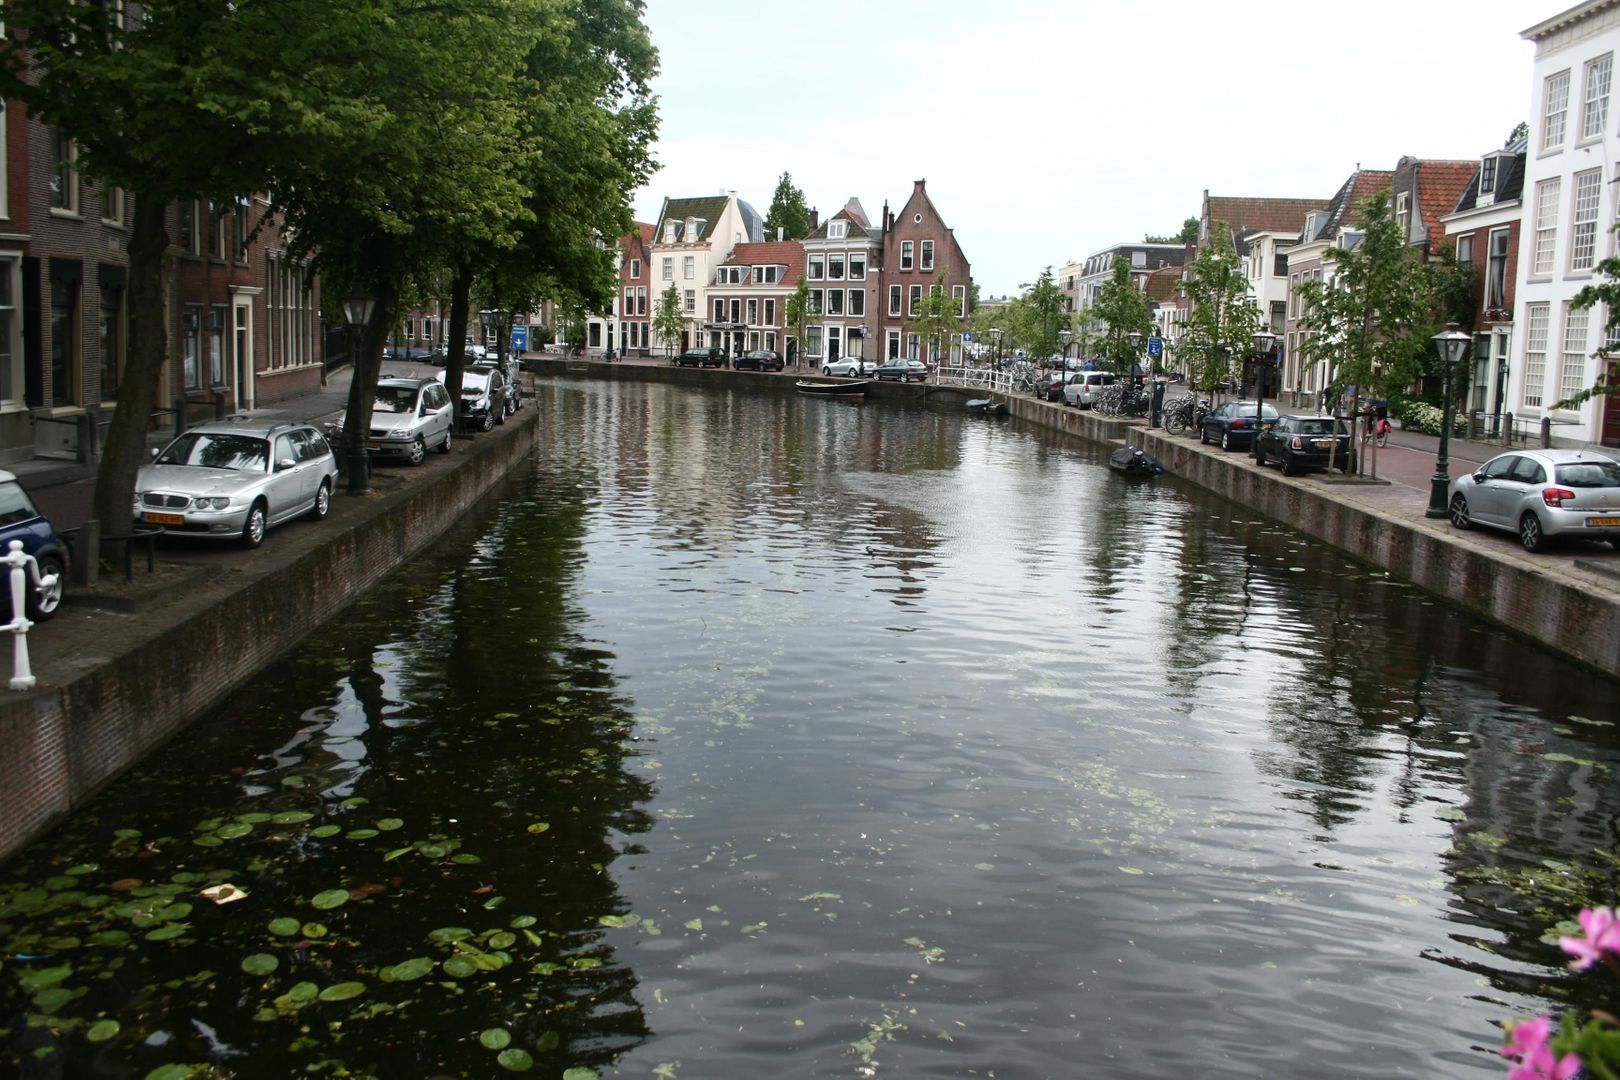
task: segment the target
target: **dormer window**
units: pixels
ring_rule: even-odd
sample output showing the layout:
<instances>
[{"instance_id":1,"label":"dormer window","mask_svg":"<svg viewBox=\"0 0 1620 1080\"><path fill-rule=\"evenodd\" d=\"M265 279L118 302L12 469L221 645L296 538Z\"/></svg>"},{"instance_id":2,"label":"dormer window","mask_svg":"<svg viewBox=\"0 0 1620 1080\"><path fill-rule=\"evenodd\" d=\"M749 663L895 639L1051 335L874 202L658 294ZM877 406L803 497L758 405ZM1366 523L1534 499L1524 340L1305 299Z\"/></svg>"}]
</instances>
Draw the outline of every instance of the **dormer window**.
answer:
<instances>
[{"instance_id":1,"label":"dormer window","mask_svg":"<svg viewBox=\"0 0 1620 1080\"><path fill-rule=\"evenodd\" d=\"M847 228L848 222L844 220L835 220L828 223L828 239L845 239L847 236Z\"/></svg>"},{"instance_id":2,"label":"dormer window","mask_svg":"<svg viewBox=\"0 0 1620 1080\"><path fill-rule=\"evenodd\" d=\"M695 240L699 236L698 224L699 220L694 217L688 217L685 222L684 239L690 242Z\"/></svg>"},{"instance_id":3,"label":"dormer window","mask_svg":"<svg viewBox=\"0 0 1620 1080\"><path fill-rule=\"evenodd\" d=\"M1497 175L1498 155L1493 154L1485 156L1482 160L1478 192L1481 196L1494 194L1497 181Z\"/></svg>"},{"instance_id":4,"label":"dormer window","mask_svg":"<svg viewBox=\"0 0 1620 1080\"><path fill-rule=\"evenodd\" d=\"M672 244L676 242L678 224L672 221L665 223L664 242L667 244Z\"/></svg>"},{"instance_id":5,"label":"dormer window","mask_svg":"<svg viewBox=\"0 0 1620 1080\"><path fill-rule=\"evenodd\" d=\"M1409 194L1404 192L1396 195L1395 216L1397 225L1401 232L1403 237L1409 236L1408 228L1409 224Z\"/></svg>"}]
</instances>

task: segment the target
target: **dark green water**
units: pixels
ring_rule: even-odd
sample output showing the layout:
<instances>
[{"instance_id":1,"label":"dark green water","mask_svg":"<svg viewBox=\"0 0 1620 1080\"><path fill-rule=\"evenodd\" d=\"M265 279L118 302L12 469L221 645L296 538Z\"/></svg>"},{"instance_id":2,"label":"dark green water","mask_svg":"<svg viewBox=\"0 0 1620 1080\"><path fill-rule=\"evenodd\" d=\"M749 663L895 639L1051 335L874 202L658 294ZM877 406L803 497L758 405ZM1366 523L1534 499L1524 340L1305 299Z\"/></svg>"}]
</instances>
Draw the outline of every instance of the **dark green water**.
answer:
<instances>
[{"instance_id":1,"label":"dark green water","mask_svg":"<svg viewBox=\"0 0 1620 1080\"><path fill-rule=\"evenodd\" d=\"M1496 1020L1602 994L1601 976L1573 977L1546 933L1581 904L1616 898L1617 688L1300 537L1170 481L1135 487L1107 472L1103 450L951 410L642 385L545 384L536 465L508 494L0 873L0 1073L30 1076L490 1076L525 1067L542 1077L1106 1076L1499 1076ZM224 882L247 894L222 905L200 893Z\"/></svg>"}]
</instances>

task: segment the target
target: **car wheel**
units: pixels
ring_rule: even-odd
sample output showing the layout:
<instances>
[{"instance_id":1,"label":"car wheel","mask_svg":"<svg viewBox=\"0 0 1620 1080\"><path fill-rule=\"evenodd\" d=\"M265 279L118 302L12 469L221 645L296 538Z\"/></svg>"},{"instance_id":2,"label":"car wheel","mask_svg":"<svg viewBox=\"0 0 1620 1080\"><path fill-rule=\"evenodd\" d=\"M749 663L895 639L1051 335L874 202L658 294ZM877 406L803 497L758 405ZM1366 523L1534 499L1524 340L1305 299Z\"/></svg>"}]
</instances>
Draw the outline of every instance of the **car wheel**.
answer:
<instances>
[{"instance_id":1,"label":"car wheel","mask_svg":"<svg viewBox=\"0 0 1620 1080\"><path fill-rule=\"evenodd\" d=\"M446 428L443 439L438 448L440 454L448 454L451 452L453 436L451 428Z\"/></svg>"},{"instance_id":2,"label":"car wheel","mask_svg":"<svg viewBox=\"0 0 1620 1080\"><path fill-rule=\"evenodd\" d=\"M267 527L267 512L264 502L255 502L250 509L241 534L240 541L243 547L250 548L256 548L262 544Z\"/></svg>"},{"instance_id":3,"label":"car wheel","mask_svg":"<svg viewBox=\"0 0 1620 1080\"><path fill-rule=\"evenodd\" d=\"M493 427L495 423L492 410L487 410L480 416L479 423L479 430L482 432L489 432Z\"/></svg>"},{"instance_id":4,"label":"car wheel","mask_svg":"<svg viewBox=\"0 0 1620 1080\"><path fill-rule=\"evenodd\" d=\"M425 458L426 449L423 438L419 435L414 438L407 451L407 460L410 465L415 466L421 465Z\"/></svg>"},{"instance_id":5,"label":"car wheel","mask_svg":"<svg viewBox=\"0 0 1620 1080\"><path fill-rule=\"evenodd\" d=\"M830 366L823 366L822 372L824 376L831 376L832 372Z\"/></svg>"},{"instance_id":6,"label":"car wheel","mask_svg":"<svg viewBox=\"0 0 1620 1080\"><path fill-rule=\"evenodd\" d=\"M1285 451L1281 460L1281 470L1284 475L1289 476L1294 476L1299 474L1299 469L1293 457Z\"/></svg>"},{"instance_id":7,"label":"car wheel","mask_svg":"<svg viewBox=\"0 0 1620 1080\"><path fill-rule=\"evenodd\" d=\"M1452 523L1459 530L1470 529L1472 524L1466 498L1460 491L1452 497L1449 507L1449 516Z\"/></svg>"},{"instance_id":8,"label":"car wheel","mask_svg":"<svg viewBox=\"0 0 1620 1080\"><path fill-rule=\"evenodd\" d=\"M323 520L329 515L331 507L331 484L324 479L319 486L316 494L314 503L309 514L311 519L317 521Z\"/></svg>"},{"instance_id":9,"label":"car wheel","mask_svg":"<svg viewBox=\"0 0 1620 1080\"><path fill-rule=\"evenodd\" d=\"M1519 536L1521 544L1526 551L1533 553L1543 551L1548 545L1548 541L1538 517L1531 511L1527 511L1521 517L1519 524Z\"/></svg>"},{"instance_id":10,"label":"car wheel","mask_svg":"<svg viewBox=\"0 0 1620 1080\"><path fill-rule=\"evenodd\" d=\"M30 587L25 598L25 607L28 618L35 622L48 621L59 608L64 594L65 578L65 568L62 559L55 555L47 554L37 557L38 570L41 577L51 574L56 574L56 581L49 587Z\"/></svg>"},{"instance_id":11,"label":"car wheel","mask_svg":"<svg viewBox=\"0 0 1620 1080\"><path fill-rule=\"evenodd\" d=\"M1200 443L1206 446L1209 442L1207 428L1200 426L1199 435Z\"/></svg>"},{"instance_id":12,"label":"car wheel","mask_svg":"<svg viewBox=\"0 0 1620 1080\"><path fill-rule=\"evenodd\" d=\"M1227 431L1222 433L1219 444L1222 451L1229 451L1233 448L1230 433L1231 432Z\"/></svg>"},{"instance_id":13,"label":"car wheel","mask_svg":"<svg viewBox=\"0 0 1620 1080\"><path fill-rule=\"evenodd\" d=\"M504 405L499 408L492 410L495 424L504 425L506 418L506 414Z\"/></svg>"}]
</instances>

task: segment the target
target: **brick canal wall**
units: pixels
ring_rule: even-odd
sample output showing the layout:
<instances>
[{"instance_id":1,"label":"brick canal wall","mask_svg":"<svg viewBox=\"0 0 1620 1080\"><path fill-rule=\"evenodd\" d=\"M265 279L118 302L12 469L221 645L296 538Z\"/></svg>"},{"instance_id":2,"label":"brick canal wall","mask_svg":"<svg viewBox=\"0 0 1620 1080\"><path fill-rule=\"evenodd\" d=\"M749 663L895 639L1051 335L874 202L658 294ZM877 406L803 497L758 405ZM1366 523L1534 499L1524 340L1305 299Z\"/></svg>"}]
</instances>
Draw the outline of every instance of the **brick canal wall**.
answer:
<instances>
[{"instance_id":1,"label":"brick canal wall","mask_svg":"<svg viewBox=\"0 0 1620 1080\"><path fill-rule=\"evenodd\" d=\"M1171 473L1281 522L1611 676L1620 677L1620 592L1563 573L1557 563L1520 558L1515 550L1492 551L1452 532L1448 525L1421 517L1411 520L1355 500L1353 486L1329 488L1283 478L1278 472L1245 467L1245 457L1207 452L1189 438L1171 438L1133 422L1019 396L994 395L1008 402L1010 416L1097 442L1141 445ZM544 373L662 381L693 385L740 379L785 389L781 375L624 364L559 362L536 365ZM899 398L948 395L963 400L985 394L916 384L873 383L869 396Z\"/></svg>"},{"instance_id":2,"label":"brick canal wall","mask_svg":"<svg viewBox=\"0 0 1620 1080\"><path fill-rule=\"evenodd\" d=\"M32 693L7 693L0 700L0 860L39 836L108 781L171 739L221 700L463 519L478 501L529 460L534 444L539 410L516 413L495 435L459 442L448 467L386 493L352 501L339 494L332 517L318 525L294 521L272 531L252 559L249 573L218 575L189 602L181 600L147 617L108 624L111 632L130 634L129 640L100 642L79 670L56 678L48 668L40 668L41 686Z\"/></svg>"}]
</instances>

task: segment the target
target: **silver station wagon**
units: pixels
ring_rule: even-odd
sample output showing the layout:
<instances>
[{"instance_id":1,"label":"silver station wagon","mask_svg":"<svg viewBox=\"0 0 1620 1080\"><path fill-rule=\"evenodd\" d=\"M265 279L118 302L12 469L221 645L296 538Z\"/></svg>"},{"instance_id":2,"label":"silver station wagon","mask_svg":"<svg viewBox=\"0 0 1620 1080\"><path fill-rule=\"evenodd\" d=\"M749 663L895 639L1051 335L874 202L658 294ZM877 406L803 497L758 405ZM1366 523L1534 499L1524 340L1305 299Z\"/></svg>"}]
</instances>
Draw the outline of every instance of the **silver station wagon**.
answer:
<instances>
[{"instance_id":1,"label":"silver station wagon","mask_svg":"<svg viewBox=\"0 0 1620 1080\"><path fill-rule=\"evenodd\" d=\"M133 504L138 523L163 526L172 534L239 540L246 547L258 547L268 528L306 513L318 520L328 515L338 473L336 459L324 436L311 425L246 420L226 420L200 425L177 437L138 471Z\"/></svg>"}]
</instances>

